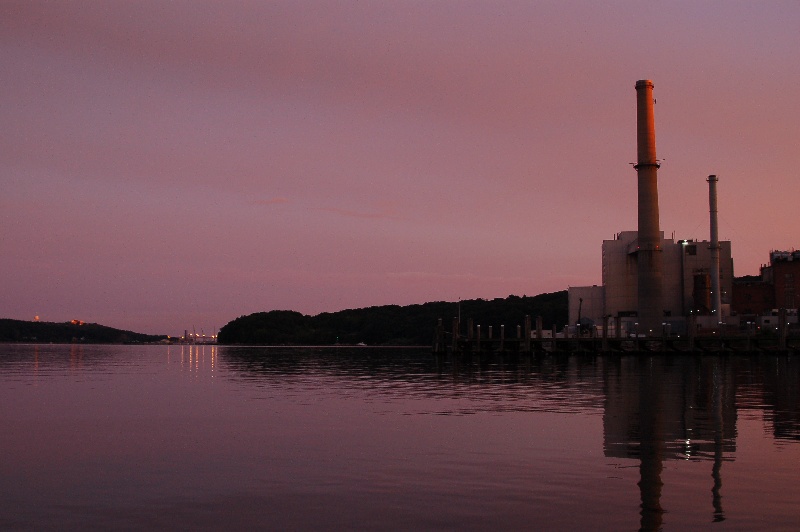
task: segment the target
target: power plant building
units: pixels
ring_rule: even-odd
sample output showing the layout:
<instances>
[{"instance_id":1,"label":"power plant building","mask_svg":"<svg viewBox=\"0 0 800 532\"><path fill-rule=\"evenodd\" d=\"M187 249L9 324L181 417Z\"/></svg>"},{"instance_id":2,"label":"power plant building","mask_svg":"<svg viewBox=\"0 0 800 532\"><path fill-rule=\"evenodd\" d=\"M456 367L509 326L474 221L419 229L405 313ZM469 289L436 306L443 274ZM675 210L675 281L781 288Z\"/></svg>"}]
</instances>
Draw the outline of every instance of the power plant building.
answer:
<instances>
[{"instance_id":1,"label":"power plant building","mask_svg":"<svg viewBox=\"0 0 800 532\"><path fill-rule=\"evenodd\" d=\"M638 269L636 248L638 239L636 231L625 231L617 234L613 240L604 240L602 244L602 286L569 287L569 310L570 324L601 325L604 316L620 319L624 330L633 334L639 323L638 332L642 334L650 334L650 329L645 330L638 320ZM653 334L662 335L661 324L668 324L677 332L683 317L693 314L698 316L713 315L711 280L712 267L711 246L709 241L664 239L662 232L660 242L662 258L662 298L661 323ZM721 313L723 317L729 315L733 280L733 264L730 241L719 241L720 267L719 275L720 285Z\"/></svg>"},{"instance_id":2,"label":"power plant building","mask_svg":"<svg viewBox=\"0 0 800 532\"><path fill-rule=\"evenodd\" d=\"M711 226L711 240L707 241L665 239L659 225L657 174L660 164L656 156L652 89L654 84L647 79L636 82L637 102L637 140L638 230L618 232L613 239L602 241L602 286L569 287L569 324L584 327L599 326L605 317L611 317L613 326L618 324L626 334L662 335L667 327L672 333L685 329L685 316L708 316L709 325L721 323L730 312L733 277L733 266L730 241L718 242L716 222L716 176L708 177Z\"/></svg>"}]
</instances>

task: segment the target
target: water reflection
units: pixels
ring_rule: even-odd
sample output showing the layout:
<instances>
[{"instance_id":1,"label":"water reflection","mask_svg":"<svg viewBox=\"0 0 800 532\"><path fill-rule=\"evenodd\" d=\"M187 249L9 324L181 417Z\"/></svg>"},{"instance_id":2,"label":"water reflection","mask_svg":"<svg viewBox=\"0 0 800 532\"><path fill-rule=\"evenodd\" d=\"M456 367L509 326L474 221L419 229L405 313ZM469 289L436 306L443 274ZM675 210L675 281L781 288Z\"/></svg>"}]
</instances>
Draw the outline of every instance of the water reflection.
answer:
<instances>
[{"instance_id":1,"label":"water reflection","mask_svg":"<svg viewBox=\"0 0 800 532\"><path fill-rule=\"evenodd\" d=\"M638 458L640 462L641 530L657 530L661 527L664 510L661 505L662 469L664 460L700 458L711 460L713 521L724 521L721 491L722 482L721 469L724 460L730 460L736 449L736 382L731 359L715 357L662 357L628 357L614 360L605 373L604 442L604 454L609 457Z\"/></svg>"},{"instance_id":2,"label":"water reflection","mask_svg":"<svg viewBox=\"0 0 800 532\"><path fill-rule=\"evenodd\" d=\"M62 529L84 529L95 516L106 516L94 528L130 528L131 515L161 529L175 529L175 515L203 524L206 529L232 528L319 529L525 529L533 523L545 529L695 529L699 523L719 522L718 528L793 528L800 508L794 489L800 478L800 361L787 356L727 357L557 355L531 358L495 355L436 359L427 350L245 348L218 346L166 346L18 345L0 344L0 444L5 458L0 467L0 529L43 528L36 524L59 523ZM229 511L244 500L245 514Z\"/></svg>"},{"instance_id":3,"label":"water reflection","mask_svg":"<svg viewBox=\"0 0 800 532\"><path fill-rule=\"evenodd\" d=\"M176 354L179 359L181 369L191 372L196 374L204 370L211 371L212 377L217 365L218 347L215 345L204 345L200 344L196 345L186 344L174 346L168 347L167 356L168 363L171 363L173 358Z\"/></svg>"},{"instance_id":4,"label":"water reflection","mask_svg":"<svg viewBox=\"0 0 800 532\"><path fill-rule=\"evenodd\" d=\"M735 372L738 385L737 390L737 404L741 410L763 411L769 433L778 440L800 441L800 367L800 357L789 355L787 356L762 356L750 358L743 357L735 359Z\"/></svg>"},{"instance_id":5,"label":"water reflection","mask_svg":"<svg viewBox=\"0 0 800 532\"><path fill-rule=\"evenodd\" d=\"M246 382L268 387L313 389L328 386L335 381L339 395L360 394L367 390L373 396L400 399L420 399L407 414L463 415L486 412L600 413L602 408L602 360L594 357L551 357L533 360L514 357L498 357L469 360L439 360L420 350L384 348L361 349L349 348L259 348L221 347L220 360L227 372ZM448 399L473 398L468 407Z\"/></svg>"},{"instance_id":6,"label":"water reflection","mask_svg":"<svg viewBox=\"0 0 800 532\"><path fill-rule=\"evenodd\" d=\"M110 366L118 366L120 362L120 355L124 354L129 346L115 345L76 344L0 344L0 368L6 375L15 374L37 376L40 372L44 375L61 374L78 374L106 369Z\"/></svg>"},{"instance_id":7,"label":"water reflection","mask_svg":"<svg viewBox=\"0 0 800 532\"><path fill-rule=\"evenodd\" d=\"M529 358L493 356L437 359L428 355L389 350L315 350L222 348L221 359L239 378L258 381L265 385L308 379L305 383L320 382L320 373L349 381L351 386L379 394L425 397L438 400L467 395L473 398L469 408L432 411L428 414L465 415L483 411L527 411L566 412L602 415L604 457L637 460L639 465L640 530L661 530L665 512L662 502L664 462L672 460L708 462L707 513L712 523L726 520L723 485L724 463L735 461L739 410L760 410L774 439L800 441L800 363L787 356L624 356L566 355ZM437 400L423 404L442 404Z\"/></svg>"}]
</instances>

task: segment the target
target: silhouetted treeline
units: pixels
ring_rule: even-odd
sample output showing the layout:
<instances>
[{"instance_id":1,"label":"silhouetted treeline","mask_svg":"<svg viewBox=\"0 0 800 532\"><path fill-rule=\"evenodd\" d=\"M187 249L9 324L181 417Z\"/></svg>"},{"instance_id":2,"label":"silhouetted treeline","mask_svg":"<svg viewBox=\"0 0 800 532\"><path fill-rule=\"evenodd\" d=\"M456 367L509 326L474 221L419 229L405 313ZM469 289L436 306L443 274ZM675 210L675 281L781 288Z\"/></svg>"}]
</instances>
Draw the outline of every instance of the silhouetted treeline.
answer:
<instances>
[{"instance_id":1,"label":"silhouetted treeline","mask_svg":"<svg viewBox=\"0 0 800 532\"><path fill-rule=\"evenodd\" d=\"M464 331L469 318L486 330L491 325L499 335L500 325L505 325L508 337L516 335L516 325L523 325L525 315L543 317L543 328L550 329L553 324L564 325L568 318L567 291L562 291L534 296L511 296L489 300L480 299L457 302L435 302L406 306L389 305L347 310L310 316L292 311L274 311L257 313L240 317L226 324L219 332L218 341L225 344L268 345L325 345L365 343L369 345L431 345L437 319L442 318L447 331L451 330L453 318L460 314Z\"/></svg>"},{"instance_id":2,"label":"silhouetted treeline","mask_svg":"<svg viewBox=\"0 0 800 532\"><path fill-rule=\"evenodd\" d=\"M59 323L27 321L8 319L0 319L0 342L24 342L67 343L75 342L88 343L141 343L156 342L167 337L165 336L150 335L121 330L92 323L76 324L69 322Z\"/></svg>"}]
</instances>

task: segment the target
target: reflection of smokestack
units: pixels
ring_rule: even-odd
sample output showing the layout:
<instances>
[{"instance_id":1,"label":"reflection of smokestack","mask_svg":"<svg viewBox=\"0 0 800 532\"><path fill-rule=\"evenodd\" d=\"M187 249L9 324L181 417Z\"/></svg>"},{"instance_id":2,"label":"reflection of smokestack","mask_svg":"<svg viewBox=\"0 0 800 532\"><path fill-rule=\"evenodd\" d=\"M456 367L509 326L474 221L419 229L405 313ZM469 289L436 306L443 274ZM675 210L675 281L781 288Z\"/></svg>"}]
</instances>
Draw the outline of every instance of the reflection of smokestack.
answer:
<instances>
[{"instance_id":1,"label":"reflection of smokestack","mask_svg":"<svg viewBox=\"0 0 800 532\"><path fill-rule=\"evenodd\" d=\"M720 267L720 247L718 237L717 202L717 195L716 186L718 179L715 175L709 175L707 180L709 184L710 233L710 238L711 274L711 307L712 315L716 317L718 323L722 323L721 308Z\"/></svg>"},{"instance_id":2,"label":"reflection of smokestack","mask_svg":"<svg viewBox=\"0 0 800 532\"><path fill-rule=\"evenodd\" d=\"M639 483L641 502L641 511L640 530L646 531L661 530L664 511L660 503L663 485L662 475L666 441L667 437L665 433L666 421L664 417L665 409L665 389L661 365L656 365L646 370L642 367L639 379L639 431L640 479Z\"/></svg>"},{"instance_id":3,"label":"reflection of smokestack","mask_svg":"<svg viewBox=\"0 0 800 532\"><path fill-rule=\"evenodd\" d=\"M661 240L659 225L657 174L659 164L656 159L653 99L652 93L654 85L651 80L640 80L636 82L637 102L637 147L638 157L636 167L638 178L638 250L637 254L638 272L638 317L640 324L648 335L651 331L659 334L663 315L662 292L662 260L660 244Z\"/></svg>"}]
</instances>

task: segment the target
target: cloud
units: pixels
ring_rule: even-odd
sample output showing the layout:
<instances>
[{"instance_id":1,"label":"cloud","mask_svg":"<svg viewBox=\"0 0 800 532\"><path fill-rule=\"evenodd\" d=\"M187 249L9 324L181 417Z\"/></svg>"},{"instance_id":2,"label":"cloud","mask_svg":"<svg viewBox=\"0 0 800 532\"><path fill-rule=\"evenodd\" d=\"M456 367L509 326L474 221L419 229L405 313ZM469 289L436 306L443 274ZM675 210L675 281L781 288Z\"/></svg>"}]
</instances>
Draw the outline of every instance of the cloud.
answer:
<instances>
[{"instance_id":1,"label":"cloud","mask_svg":"<svg viewBox=\"0 0 800 532\"><path fill-rule=\"evenodd\" d=\"M289 199L282 197L275 197L268 199L261 199L253 200L249 203L256 205L268 206L289 203Z\"/></svg>"},{"instance_id":2,"label":"cloud","mask_svg":"<svg viewBox=\"0 0 800 532\"><path fill-rule=\"evenodd\" d=\"M365 219L384 219L395 220L400 219L397 215L391 212L362 212L343 209L330 207L324 207L317 210L319 210L336 214L346 217Z\"/></svg>"},{"instance_id":3,"label":"cloud","mask_svg":"<svg viewBox=\"0 0 800 532\"><path fill-rule=\"evenodd\" d=\"M473 273L453 273L422 271L403 271L401 272L386 272L386 278L391 280L421 282L453 282L476 283L491 285L507 283L514 283L523 285L530 282L530 278L525 276L503 276L481 275Z\"/></svg>"}]
</instances>

